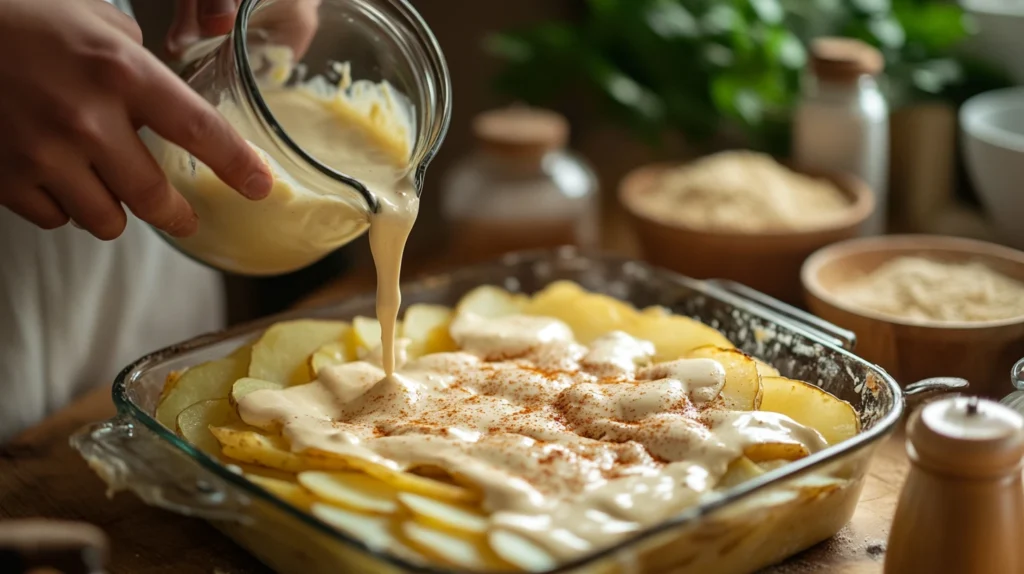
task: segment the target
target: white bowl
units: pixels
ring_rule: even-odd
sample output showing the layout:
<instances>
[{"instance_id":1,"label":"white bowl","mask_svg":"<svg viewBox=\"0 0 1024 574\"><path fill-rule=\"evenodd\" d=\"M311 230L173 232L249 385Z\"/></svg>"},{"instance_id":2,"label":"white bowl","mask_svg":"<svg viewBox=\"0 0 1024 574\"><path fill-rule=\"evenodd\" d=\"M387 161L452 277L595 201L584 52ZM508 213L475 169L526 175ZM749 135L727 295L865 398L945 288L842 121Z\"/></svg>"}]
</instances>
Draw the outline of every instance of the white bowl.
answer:
<instances>
[{"instance_id":1,"label":"white bowl","mask_svg":"<svg viewBox=\"0 0 1024 574\"><path fill-rule=\"evenodd\" d=\"M1024 249L1024 86L987 92L967 100L960 110L960 125L964 135L963 144L967 169L973 184L992 221L1001 240L1018 249Z\"/></svg>"},{"instance_id":2,"label":"white bowl","mask_svg":"<svg viewBox=\"0 0 1024 574\"><path fill-rule=\"evenodd\" d=\"M972 16L977 25L977 33L967 41L966 49L974 55L994 64L1004 67L1016 84L1020 85L1024 84L1024 0L961 0L960 4L965 11Z\"/></svg>"}]
</instances>

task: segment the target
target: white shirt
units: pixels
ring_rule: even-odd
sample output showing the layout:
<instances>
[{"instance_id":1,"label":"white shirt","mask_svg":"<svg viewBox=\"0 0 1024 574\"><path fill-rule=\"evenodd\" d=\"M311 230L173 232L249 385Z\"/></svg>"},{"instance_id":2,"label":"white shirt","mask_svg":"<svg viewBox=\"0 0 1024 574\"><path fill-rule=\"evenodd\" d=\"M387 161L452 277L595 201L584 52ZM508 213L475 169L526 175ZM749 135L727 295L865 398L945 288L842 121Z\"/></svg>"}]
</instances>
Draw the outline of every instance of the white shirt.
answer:
<instances>
[{"instance_id":1,"label":"white shirt","mask_svg":"<svg viewBox=\"0 0 1024 574\"><path fill-rule=\"evenodd\" d=\"M0 207L0 443L92 388L110 384L120 369L146 353L223 326L224 313L223 290L219 275L177 253L142 222L130 216L124 235L111 242L102 242L69 224L57 230L44 231Z\"/></svg>"}]
</instances>

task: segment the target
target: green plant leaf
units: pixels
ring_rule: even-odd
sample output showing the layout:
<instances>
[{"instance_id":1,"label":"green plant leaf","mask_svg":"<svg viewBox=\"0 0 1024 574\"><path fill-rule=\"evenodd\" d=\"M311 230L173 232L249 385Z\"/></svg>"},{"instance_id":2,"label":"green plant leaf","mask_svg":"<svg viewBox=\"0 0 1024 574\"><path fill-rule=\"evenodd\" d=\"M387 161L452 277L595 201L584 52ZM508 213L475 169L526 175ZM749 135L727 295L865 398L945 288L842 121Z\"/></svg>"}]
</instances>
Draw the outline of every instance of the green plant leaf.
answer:
<instances>
[{"instance_id":1,"label":"green plant leaf","mask_svg":"<svg viewBox=\"0 0 1024 574\"><path fill-rule=\"evenodd\" d=\"M967 22L961 9L954 4L897 5L894 13L906 31L907 42L920 43L932 56L955 46L967 37Z\"/></svg>"},{"instance_id":2,"label":"green plant leaf","mask_svg":"<svg viewBox=\"0 0 1024 574\"><path fill-rule=\"evenodd\" d=\"M892 10L892 5L890 0L851 0L851 3L855 10L868 15L886 15Z\"/></svg>"},{"instance_id":3,"label":"green plant leaf","mask_svg":"<svg viewBox=\"0 0 1024 574\"><path fill-rule=\"evenodd\" d=\"M778 24L783 22L784 18L784 12L782 7L778 0L749 0L750 5L753 9L760 21L767 24Z\"/></svg>"},{"instance_id":4,"label":"green plant leaf","mask_svg":"<svg viewBox=\"0 0 1024 574\"><path fill-rule=\"evenodd\" d=\"M971 31L969 21L954 0L585 0L586 12L581 22L545 22L488 37L485 48L504 63L494 82L497 90L530 103L562 102L575 106L580 98L596 98L610 119L623 123L651 142L665 131L683 132L692 142L726 131L738 133L753 146L778 152L788 139L788 119L800 95L800 77L807 61L806 46L816 36L839 35L858 38L880 48L886 59L886 75L881 79L894 107L916 100L938 98L958 102L978 92L1008 85L1007 75L994 66L964 57L958 47Z\"/></svg>"}]
</instances>

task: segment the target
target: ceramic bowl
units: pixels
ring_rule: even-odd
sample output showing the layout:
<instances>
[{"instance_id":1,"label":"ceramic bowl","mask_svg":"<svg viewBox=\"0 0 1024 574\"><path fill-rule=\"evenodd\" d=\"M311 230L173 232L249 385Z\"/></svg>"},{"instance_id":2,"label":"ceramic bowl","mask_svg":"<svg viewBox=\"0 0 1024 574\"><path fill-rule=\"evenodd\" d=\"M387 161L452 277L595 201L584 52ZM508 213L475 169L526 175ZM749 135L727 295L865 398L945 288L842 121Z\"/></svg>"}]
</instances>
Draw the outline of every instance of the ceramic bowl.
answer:
<instances>
[{"instance_id":1,"label":"ceramic bowl","mask_svg":"<svg viewBox=\"0 0 1024 574\"><path fill-rule=\"evenodd\" d=\"M629 216L644 259L656 265L699 279L719 278L733 280L788 303L801 304L800 268L803 262L814 251L826 245L858 235L861 224L873 213L874 201L872 193L864 183L852 176L798 169L797 172L831 181L850 197L851 205L847 215L830 227L804 231L764 232L750 233L701 229L656 221L633 207L648 193L654 190L664 172L677 166L665 164L656 164L639 168L629 173L620 184L619 199Z\"/></svg>"},{"instance_id":2,"label":"ceramic bowl","mask_svg":"<svg viewBox=\"0 0 1024 574\"><path fill-rule=\"evenodd\" d=\"M807 259L801 273L807 305L812 312L825 320L855 332L857 339L856 354L884 368L901 384L938 376L962 377L971 382L971 392L999 398L1012 391L1007 375L1011 367L1024 353L1024 315L997 321L969 322L917 322L893 317L850 305L836 295L837 288L899 256L921 256L949 262L978 261L1011 278L1024 282L1024 253L1004 246L969 239L924 235L906 235L854 239L823 248Z\"/></svg>"},{"instance_id":3,"label":"ceramic bowl","mask_svg":"<svg viewBox=\"0 0 1024 574\"><path fill-rule=\"evenodd\" d=\"M1000 239L1015 248L1024 249L1024 194L1020 191L1024 178L1024 87L986 92L970 99L960 109L960 120L966 164L971 179L978 194L986 209Z\"/></svg>"}]
</instances>

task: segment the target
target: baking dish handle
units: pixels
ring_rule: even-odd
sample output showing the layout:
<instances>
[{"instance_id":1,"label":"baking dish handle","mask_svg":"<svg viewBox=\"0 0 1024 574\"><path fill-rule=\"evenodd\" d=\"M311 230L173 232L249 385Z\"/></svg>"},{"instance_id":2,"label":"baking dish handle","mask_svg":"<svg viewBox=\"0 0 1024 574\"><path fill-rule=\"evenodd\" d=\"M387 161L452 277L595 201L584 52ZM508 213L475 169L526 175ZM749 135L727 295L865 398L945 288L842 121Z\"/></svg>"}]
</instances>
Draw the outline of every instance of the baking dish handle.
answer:
<instances>
[{"instance_id":1,"label":"baking dish handle","mask_svg":"<svg viewBox=\"0 0 1024 574\"><path fill-rule=\"evenodd\" d=\"M714 279L706 281L706 283L731 295L744 300L749 304L764 308L789 320L819 339L847 350L853 350L856 344L856 337L854 333L834 325L815 316L737 282L729 280Z\"/></svg>"},{"instance_id":2,"label":"baking dish handle","mask_svg":"<svg viewBox=\"0 0 1024 574\"><path fill-rule=\"evenodd\" d=\"M161 439L151 430L122 414L110 420L86 426L71 436L70 443L83 457L92 469L107 485L108 497L121 490L130 490L148 504L188 516L193 516L212 521L248 522L250 498L222 478L188 458L185 452L177 450Z\"/></svg>"}]
</instances>

